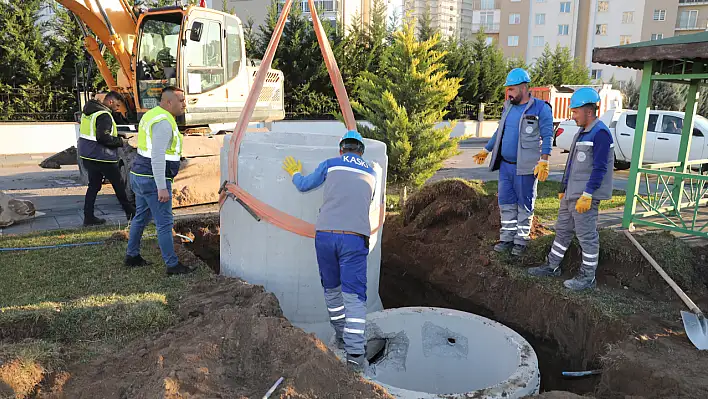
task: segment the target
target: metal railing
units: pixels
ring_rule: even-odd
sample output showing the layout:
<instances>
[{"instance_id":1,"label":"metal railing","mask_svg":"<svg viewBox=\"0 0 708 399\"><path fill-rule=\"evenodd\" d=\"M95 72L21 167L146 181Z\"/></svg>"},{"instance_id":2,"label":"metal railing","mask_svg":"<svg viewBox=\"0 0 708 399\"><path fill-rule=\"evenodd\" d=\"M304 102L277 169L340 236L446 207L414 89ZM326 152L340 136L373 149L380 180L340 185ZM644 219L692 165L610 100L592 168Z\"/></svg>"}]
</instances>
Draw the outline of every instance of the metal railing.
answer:
<instances>
[{"instance_id":1,"label":"metal railing","mask_svg":"<svg viewBox=\"0 0 708 399\"><path fill-rule=\"evenodd\" d=\"M61 122L74 120L74 112L78 111L78 105L76 93L72 88L32 88L0 87L0 121L7 122L32 121L52 121Z\"/></svg>"},{"instance_id":2,"label":"metal railing","mask_svg":"<svg viewBox=\"0 0 708 399\"><path fill-rule=\"evenodd\" d=\"M705 173L708 159L688 161L686 173L676 170L681 167L681 162L674 162L646 165L638 169L639 175L643 182L647 191L647 195L635 195L638 210L632 215L632 223L665 229L686 234L708 237L708 222L704 222L708 210L705 206L708 202L708 177Z\"/></svg>"},{"instance_id":3,"label":"metal railing","mask_svg":"<svg viewBox=\"0 0 708 399\"><path fill-rule=\"evenodd\" d=\"M498 23L473 23L472 25L472 29L471 29L473 33L476 33L482 30L486 33L498 33L500 29L500 24Z\"/></svg>"}]
</instances>

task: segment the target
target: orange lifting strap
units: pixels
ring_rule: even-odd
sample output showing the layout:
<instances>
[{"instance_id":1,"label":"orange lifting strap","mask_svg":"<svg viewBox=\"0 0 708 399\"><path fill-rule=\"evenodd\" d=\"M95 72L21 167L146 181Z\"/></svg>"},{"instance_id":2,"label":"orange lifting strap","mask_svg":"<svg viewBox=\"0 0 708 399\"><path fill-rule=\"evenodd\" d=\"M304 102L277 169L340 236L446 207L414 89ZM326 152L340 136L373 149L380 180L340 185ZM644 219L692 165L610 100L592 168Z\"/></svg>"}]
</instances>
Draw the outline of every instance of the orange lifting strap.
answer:
<instances>
[{"instance_id":1,"label":"orange lifting strap","mask_svg":"<svg viewBox=\"0 0 708 399\"><path fill-rule=\"evenodd\" d=\"M229 179L220 190L219 204L223 205L229 193L233 195L254 217L301 236L315 238L315 226L307 222L272 207L247 192L238 185L238 156L242 140L260 94L268 71L272 65L273 59L292 5L293 0L287 0L283 7L273 34L248 96L246 103L235 128L230 142L229 163ZM327 37L318 17L314 0L308 0L310 12L318 42L344 118L345 124L348 130L356 130L356 123L347 92L344 86L342 77ZM382 203L379 208L379 212L372 210L370 217L373 226L372 235L378 231L384 222L385 207L383 203L386 197L382 196Z\"/></svg>"}]
</instances>

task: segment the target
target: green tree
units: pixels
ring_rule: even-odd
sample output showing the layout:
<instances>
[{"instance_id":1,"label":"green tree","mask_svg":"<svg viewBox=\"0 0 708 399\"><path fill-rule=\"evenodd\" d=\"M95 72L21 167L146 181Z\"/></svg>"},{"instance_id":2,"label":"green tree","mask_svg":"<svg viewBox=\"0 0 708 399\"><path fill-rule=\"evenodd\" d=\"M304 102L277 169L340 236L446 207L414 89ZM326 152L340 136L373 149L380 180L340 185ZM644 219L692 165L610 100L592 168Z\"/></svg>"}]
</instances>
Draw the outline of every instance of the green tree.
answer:
<instances>
[{"instance_id":1,"label":"green tree","mask_svg":"<svg viewBox=\"0 0 708 399\"><path fill-rule=\"evenodd\" d=\"M569 48L558 45L553 51L547 43L543 53L536 61L530 72L533 86L541 86L552 85L556 86L569 85L585 85L590 84L589 71L587 67L579 63L571 54Z\"/></svg>"},{"instance_id":2,"label":"green tree","mask_svg":"<svg viewBox=\"0 0 708 399\"><path fill-rule=\"evenodd\" d=\"M360 125L359 130L364 136L382 141L387 145L389 160L389 181L396 184L420 186L441 167L444 160L457 153L457 140L449 138L453 126L437 129L435 125L445 117L447 107L457 94L460 86L460 79L447 77L447 70L443 60L445 52L433 49L439 44L439 35L421 43L416 39L415 22L407 22L401 31L394 33L394 44L386 51L382 60L382 70L387 70L386 74L363 73L357 82L361 99L352 103L354 107L366 120L372 123L373 128Z\"/></svg>"},{"instance_id":3,"label":"green tree","mask_svg":"<svg viewBox=\"0 0 708 399\"><path fill-rule=\"evenodd\" d=\"M685 107L685 100L686 94L685 89L679 85L663 82L658 82L654 84L652 92L652 104L651 108L656 110L683 111ZM634 110L638 109L640 97L640 88L633 79L623 87L622 92L624 99L624 108ZM701 103L699 103L699 111L701 107Z\"/></svg>"},{"instance_id":4,"label":"green tree","mask_svg":"<svg viewBox=\"0 0 708 399\"><path fill-rule=\"evenodd\" d=\"M432 18L429 7L427 5L423 12L418 21L418 41L426 41L431 39L438 33L437 30L432 27Z\"/></svg>"},{"instance_id":5,"label":"green tree","mask_svg":"<svg viewBox=\"0 0 708 399\"><path fill-rule=\"evenodd\" d=\"M253 18L249 17L243 27L244 31L244 41L246 52L247 58L254 58L258 53L257 49L258 45L258 40L256 32L254 30L255 22Z\"/></svg>"}]
</instances>

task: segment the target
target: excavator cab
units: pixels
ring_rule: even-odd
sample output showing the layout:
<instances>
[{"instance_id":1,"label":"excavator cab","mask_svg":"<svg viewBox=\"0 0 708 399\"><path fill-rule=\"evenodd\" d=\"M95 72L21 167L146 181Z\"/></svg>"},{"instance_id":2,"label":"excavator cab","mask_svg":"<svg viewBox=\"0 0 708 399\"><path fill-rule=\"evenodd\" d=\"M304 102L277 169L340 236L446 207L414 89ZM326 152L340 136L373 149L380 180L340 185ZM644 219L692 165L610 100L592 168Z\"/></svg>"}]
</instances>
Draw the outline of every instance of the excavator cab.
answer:
<instances>
[{"instance_id":1,"label":"excavator cab","mask_svg":"<svg viewBox=\"0 0 708 399\"><path fill-rule=\"evenodd\" d=\"M187 103L187 110L183 120L178 120L179 125L196 126L221 123L232 123L237 120L248 96L250 85L257 71L256 66L247 66L242 24L236 16L207 8L175 6L148 10L139 16L135 58L135 95L138 117L159 104L161 91L166 86L176 86L184 89ZM283 77L280 71L271 70L252 120L269 121L284 119L283 94Z\"/></svg>"}]
</instances>

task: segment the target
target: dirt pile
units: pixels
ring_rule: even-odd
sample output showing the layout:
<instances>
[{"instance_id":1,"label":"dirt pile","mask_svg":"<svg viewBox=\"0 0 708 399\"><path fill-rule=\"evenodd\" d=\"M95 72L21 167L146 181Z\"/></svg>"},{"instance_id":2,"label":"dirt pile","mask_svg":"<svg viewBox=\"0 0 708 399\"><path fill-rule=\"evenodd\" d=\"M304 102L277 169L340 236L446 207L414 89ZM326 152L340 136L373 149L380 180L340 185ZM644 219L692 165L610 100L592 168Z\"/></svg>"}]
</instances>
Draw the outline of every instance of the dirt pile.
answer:
<instances>
[{"instance_id":1,"label":"dirt pile","mask_svg":"<svg viewBox=\"0 0 708 399\"><path fill-rule=\"evenodd\" d=\"M261 397L281 376L285 379L273 397L304 398L384 398L389 396L380 388L365 382L346 369L320 341L290 324L283 316L275 296L264 291L262 287L250 285L240 281L215 276L212 280L197 285L177 309L180 321L176 326L158 335L136 341L115 353L70 370L71 378L62 386L51 387L44 393L44 397L57 398L212 398L216 397L233 398Z\"/></svg>"},{"instance_id":2,"label":"dirt pile","mask_svg":"<svg viewBox=\"0 0 708 399\"><path fill-rule=\"evenodd\" d=\"M572 244L563 266L564 276L557 279L536 279L528 276L525 269L542 263L552 243L553 234L535 221L532 232L534 238L527 253L521 258L493 254L491 247L498 239L500 223L496 196L487 194L478 183L450 180L429 185L410 198L400 215L388 218L382 239L381 296L385 307L418 306L440 306L471 312L494 319L515 329L533 345L539 359L543 390L562 390L582 394L593 393L601 397L618 397L622 395L708 397L708 378L695 378L708 356L695 350L682 333L679 312L683 305L625 237L614 231L601 231L601 250L597 290L579 294L570 293L562 287L563 278L570 278L577 270L581 253L577 241ZM706 298L706 289L701 280L698 263L688 247L670 235L654 234L637 238L696 299ZM561 371L580 371L603 368L603 375L574 380L561 378ZM637 369L643 369L639 376L630 376Z\"/></svg>"}]
</instances>

